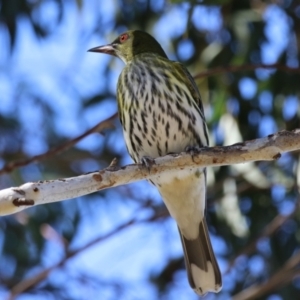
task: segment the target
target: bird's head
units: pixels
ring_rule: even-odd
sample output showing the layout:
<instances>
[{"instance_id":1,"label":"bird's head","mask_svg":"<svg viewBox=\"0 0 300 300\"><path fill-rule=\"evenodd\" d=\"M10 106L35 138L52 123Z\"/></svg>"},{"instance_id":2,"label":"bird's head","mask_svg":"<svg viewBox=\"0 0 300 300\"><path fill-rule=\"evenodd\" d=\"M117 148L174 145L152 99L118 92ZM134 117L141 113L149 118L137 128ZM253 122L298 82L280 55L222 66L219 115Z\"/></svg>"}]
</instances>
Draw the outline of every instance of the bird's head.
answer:
<instances>
[{"instance_id":1,"label":"bird's head","mask_svg":"<svg viewBox=\"0 0 300 300\"><path fill-rule=\"evenodd\" d=\"M111 43L107 45L97 47L87 50L91 52L96 52L109 54L120 58L126 63L131 62L133 58L137 55L144 53L153 53L163 57L167 58L166 54L158 42L149 34L145 32L138 30L133 30L125 32L118 37Z\"/></svg>"}]
</instances>

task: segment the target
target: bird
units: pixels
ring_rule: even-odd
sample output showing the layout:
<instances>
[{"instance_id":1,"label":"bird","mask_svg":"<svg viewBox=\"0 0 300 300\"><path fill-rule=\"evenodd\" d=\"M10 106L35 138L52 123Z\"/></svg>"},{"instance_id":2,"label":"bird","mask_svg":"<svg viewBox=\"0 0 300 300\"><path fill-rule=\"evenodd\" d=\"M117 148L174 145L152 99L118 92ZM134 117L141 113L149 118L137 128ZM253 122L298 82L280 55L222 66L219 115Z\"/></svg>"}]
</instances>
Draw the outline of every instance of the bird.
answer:
<instances>
[{"instance_id":1,"label":"bird","mask_svg":"<svg viewBox=\"0 0 300 300\"><path fill-rule=\"evenodd\" d=\"M155 38L148 33L140 30L130 30L121 34L111 43L89 49L88 51L108 54L119 58L126 64L118 77L117 90L117 99L119 116L127 149L132 159L137 163L142 163L149 166L152 159L172 153L180 153L187 150L191 152L195 150L209 145L207 127L200 93L193 78L187 69L182 63L169 60L164 50ZM222 287L222 276L211 243L205 216L206 206L206 169L201 167L176 171L169 171L151 179L152 183L156 186L170 214L177 223L182 245L189 284L196 293L203 296L209 292L218 293Z\"/></svg>"}]
</instances>

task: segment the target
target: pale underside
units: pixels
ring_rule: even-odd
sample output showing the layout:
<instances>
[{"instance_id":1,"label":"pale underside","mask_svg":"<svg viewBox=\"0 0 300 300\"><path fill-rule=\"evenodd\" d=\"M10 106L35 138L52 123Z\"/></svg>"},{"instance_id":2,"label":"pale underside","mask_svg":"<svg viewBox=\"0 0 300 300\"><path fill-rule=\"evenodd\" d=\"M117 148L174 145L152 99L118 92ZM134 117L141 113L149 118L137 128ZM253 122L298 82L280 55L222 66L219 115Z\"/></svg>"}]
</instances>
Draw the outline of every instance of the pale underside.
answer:
<instances>
[{"instance_id":1,"label":"pale underside","mask_svg":"<svg viewBox=\"0 0 300 300\"><path fill-rule=\"evenodd\" d=\"M125 112L121 118L124 131L124 136L128 150L133 159L139 163L144 156L149 156L154 158L171 153L179 153L186 150L187 146L203 146L207 145L201 113L193 94L186 84L180 77L181 73L177 73L178 81L164 64L160 65L154 72L151 66L151 55L149 59L139 63L138 67L132 63L127 64L119 78L119 86L126 86L118 96L119 110ZM172 217L176 219L178 225L185 237L192 239L197 237L200 222L204 215L206 196L205 176L202 169L192 169L160 175L151 181L157 186ZM171 86L167 84L166 80L171 80Z\"/></svg>"},{"instance_id":2,"label":"pale underside","mask_svg":"<svg viewBox=\"0 0 300 300\"><path fill-rule=\"evenodd\" d=\"M179 153L185 151L187 147L208 146L207 131L200 96L191 77L180 64L163 59L157 62L155 56L144 53L142 59L127 64L119 78L118 87L118 101L120 117L123 127L124 136L129 153L136 162L141 162L142 158L147 156L154 158L171 153ZM205 219L206 193L206 171L200 168L192 169L177 171L170 171L151 179L159 191L172 217L176 220L179 230L183 247L189 282L191 286L198 294L202 295L210 291L215 292L221 290L222 282L220 272L211 245Z\"/></svg>"}]
</instances>

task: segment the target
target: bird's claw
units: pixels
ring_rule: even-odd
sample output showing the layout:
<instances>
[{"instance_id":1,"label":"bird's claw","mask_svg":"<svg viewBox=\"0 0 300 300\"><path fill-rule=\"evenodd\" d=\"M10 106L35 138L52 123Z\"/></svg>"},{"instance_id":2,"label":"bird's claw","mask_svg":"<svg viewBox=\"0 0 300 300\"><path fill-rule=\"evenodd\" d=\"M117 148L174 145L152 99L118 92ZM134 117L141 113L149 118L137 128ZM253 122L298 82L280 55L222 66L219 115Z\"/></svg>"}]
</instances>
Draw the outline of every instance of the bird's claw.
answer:
<instances>
[{"instance_id":1,"label":"bird's claw","mask_svg":"<svg viewBox=\"0 0 300 300\"><path fill-rule=\"evenodd\" d=\"M151 168L155 163L155 162L154 158L153 158L149 156L143 156L141 160L142 165L144 165L148 170L150 174Z\"/></svg>"},{"instance_id":2,"label":"bird's claw","mask_svg":"<svg viewBox=\"0 0 300 300\"><path fill-rule=\"evenodd\" d=\"M194 157L195 155L200 153L201 151L201 147L197 146L188 146L185 148L185 152L186 152L191 155L193 161L194 163Z\"/></svg>"}]
</instances>

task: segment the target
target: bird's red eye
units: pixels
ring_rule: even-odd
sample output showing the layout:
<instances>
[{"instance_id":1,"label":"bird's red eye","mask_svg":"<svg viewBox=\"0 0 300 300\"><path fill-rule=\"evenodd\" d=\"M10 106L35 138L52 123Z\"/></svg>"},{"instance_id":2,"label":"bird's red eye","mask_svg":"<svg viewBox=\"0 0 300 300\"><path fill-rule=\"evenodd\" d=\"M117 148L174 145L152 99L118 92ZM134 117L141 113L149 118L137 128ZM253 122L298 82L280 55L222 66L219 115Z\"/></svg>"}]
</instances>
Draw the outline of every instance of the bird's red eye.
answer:
<instances>
[{"instance_id":1,"label":"bird's red eye","mask_svg":"<svg viewBox=\"0 0 300 300\"><path fill-rule=\"evenodd\" d=\"M123 43L127 40L129 36L127 35L129 34L125 33L121 35L120 38L120 42Z\"/></svg>"}]
</instances>

